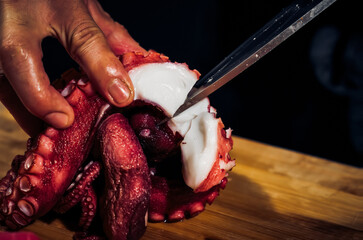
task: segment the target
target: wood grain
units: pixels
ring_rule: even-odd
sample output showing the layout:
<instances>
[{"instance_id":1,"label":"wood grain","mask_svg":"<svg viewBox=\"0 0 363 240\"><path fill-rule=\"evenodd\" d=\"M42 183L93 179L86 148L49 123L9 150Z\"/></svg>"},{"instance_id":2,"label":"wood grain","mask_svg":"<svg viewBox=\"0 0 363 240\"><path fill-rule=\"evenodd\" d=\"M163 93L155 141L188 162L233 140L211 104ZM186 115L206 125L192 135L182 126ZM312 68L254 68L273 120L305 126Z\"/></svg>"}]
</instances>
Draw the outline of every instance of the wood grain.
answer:
<instances>
[{"instance_id":1,"label":"wood grain","mask_svg":"<svg viewBox=\"0 0 363 240\"><path fill-rule=\"evenodd\" d=\"M235 136L232 155L237 161L237 165L229 175L229 182L226 188L211 206L207 206L205 211L196 217L176 223L149 223L148 229L142 239L206 239L211 240L236 239L363 239L363 170L349 166L245 139ZM7 111L0 104L0 177L4 176L9 168L11 161L16 154L23 154L27 138ZM68 225L67 218L61 219L52 216L36 221L23 230L35 232L41 239L71 239L74 233ZM5 231L5 227L0 227L0 231Z\"/></svg>"}]
</instances>

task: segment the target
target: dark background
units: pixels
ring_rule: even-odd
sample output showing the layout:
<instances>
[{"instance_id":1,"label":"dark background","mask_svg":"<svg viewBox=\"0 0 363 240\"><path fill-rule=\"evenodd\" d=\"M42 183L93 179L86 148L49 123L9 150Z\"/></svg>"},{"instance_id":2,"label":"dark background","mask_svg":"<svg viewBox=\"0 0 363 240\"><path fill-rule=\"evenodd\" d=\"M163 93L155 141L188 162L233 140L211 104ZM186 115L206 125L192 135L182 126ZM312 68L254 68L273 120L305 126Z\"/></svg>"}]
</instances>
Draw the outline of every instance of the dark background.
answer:
<instances>
[{"instance_id":1,"label":"dark background","mask_svg":"<svg viewBox=\"0 0 363 240\"><path fill-rule=\"evenodd\" d=\"M211 102L227 127L231 127L235 135L270 144L349 164L362 167L363 163L363 42L359 1L347 0L337 0L337 2L277 48L224 87L211 95ZM186 62L191 69L198 69L204 75L245 40L285 7L293 1L252 0L240 1L106 1L100 0L102 6L117 21L124 25L132 36L146 49L153 49L166 55L173 61ZM62 72L75 65L55 39L46 39L43 44L45 68L52 80L59 77Z\"/></svg>"}]
</instances>

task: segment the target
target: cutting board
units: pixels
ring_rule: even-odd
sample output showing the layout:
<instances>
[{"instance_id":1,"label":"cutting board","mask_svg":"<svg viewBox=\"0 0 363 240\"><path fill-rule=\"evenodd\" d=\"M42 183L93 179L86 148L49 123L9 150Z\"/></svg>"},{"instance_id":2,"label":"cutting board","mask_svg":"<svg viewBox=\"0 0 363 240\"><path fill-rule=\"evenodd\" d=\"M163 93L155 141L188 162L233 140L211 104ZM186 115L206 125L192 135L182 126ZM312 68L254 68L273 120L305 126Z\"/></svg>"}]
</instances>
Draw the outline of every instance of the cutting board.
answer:
<instances>
[{"instance_id":1,"label":"cutting board","mask_svg":"<svg viewBox=\"0 0 363 240\"><path fill-rule=\"evenodd\" d=\"M363 239L363 170L319 158L234 136L234 148L231 156L236 159L237 164L228 177L229 181L225 190L221 191L219 196L212 205L208 205L203 213L193 218L176 223L149 223L147 230L142 239L206 239L210 240L249 239ZM25 148L27 137L18 126L4 107L0 106L0 177L5 175L15 154L23 154ZM23 230L35 232L41 239L64 240L71 239L74 233L63 220L51 217L36 221ZM0 227L0 231L5 231L4 227Z\"/></svg>"}]
</instances>

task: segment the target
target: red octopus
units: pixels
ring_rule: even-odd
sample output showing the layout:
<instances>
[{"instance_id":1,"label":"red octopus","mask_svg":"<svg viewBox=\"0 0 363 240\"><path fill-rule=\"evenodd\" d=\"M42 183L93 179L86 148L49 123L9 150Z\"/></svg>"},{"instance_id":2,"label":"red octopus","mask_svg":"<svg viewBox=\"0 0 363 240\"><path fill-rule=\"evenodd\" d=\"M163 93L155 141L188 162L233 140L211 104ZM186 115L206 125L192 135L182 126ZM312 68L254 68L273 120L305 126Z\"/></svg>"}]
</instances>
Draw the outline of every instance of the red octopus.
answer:
<instances>
[{"instance_id":1,"label":"red octopus","mask_svg":"<svg viewBox=\"0 0 363 240\"><path fill-rule=\"evenodd\" d=\"M145 231L147 220L155 222L168 221L178 221L188 217L192 217L203 211L206 203L211 204L218 195L220 188L224 188L227 182L225 174L234 164L228 154L232 147L232 140L229 132L224 130L220 119L218 125L219 144L216 148L217 158L210 172L199 188L194 190L186 185L183 178L180 146L183 144L184 138L178 131L174 131L168 123L157 125L166 116L163 108L144 100L136 100L128 107L121 109L112 107L99 95L95 92L84 74L70 71L65 73L60 81L65 86L60 91L74 109L75 119L72 126L63 130L47 127L38 137L28 140L27 149L24 155L15 157L10 169L4 178L0 180L0 222L12 229L19 229L52 210L63 213L77 204L81 204L80 233L75 238L87 238L87 230L97 213L101 213L104 233L110 239L139 239ZM138 51L136 42L126 32L123 48L116 51L128 72L143 64L170 62L167 57L152 51L146 53L140 46ZM104 179L104 185L100 192L95 190L93 183L100 174ZM227 164L228 168L223 167Z\"/></svg>"}]
</instances>

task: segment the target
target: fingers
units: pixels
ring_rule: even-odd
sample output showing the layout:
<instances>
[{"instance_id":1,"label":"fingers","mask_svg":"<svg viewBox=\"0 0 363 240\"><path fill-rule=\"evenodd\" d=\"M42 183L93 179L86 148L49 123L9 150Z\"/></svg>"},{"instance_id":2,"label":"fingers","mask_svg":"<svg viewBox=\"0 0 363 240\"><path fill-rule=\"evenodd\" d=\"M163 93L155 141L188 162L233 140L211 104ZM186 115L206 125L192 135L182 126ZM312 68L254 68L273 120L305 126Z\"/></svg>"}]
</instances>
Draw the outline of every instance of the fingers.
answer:
<instances>
[{"instance_id":1,"label":"fingers","mask_svg":"<svg viewBox=\"0 0 363 240\"><path fill-rule=\"evenodd\" d=\"M9 82L23 104L31 113L55 127L60 128L66 128L72 124L74 117L73 109L61 95L61 94L52 87L44 70L41 59L41 50L40 43L41 39L38 39L36 33L29 32L28 30L12 24L12 30L2 29L5 33L1 39L0 54L0 60L3 70L9 81ZM18 111L18 102L15 101L13 107L7 98L7 107L12 111ZM33 36L33 41L29 41L29 36Z\"/></svg>"},{"instance_id":2,"label":"fingers","mask_svg":"<svg viewBox=\"0 0 363 240\"><path fill-rule=\"evenodd\" d=\"M96 23L100 28L106 37L108 43L112 50L117 56L122 55L127 52L133 51L146 53L146 50L144 49L132 38L124 27L112 19L109 14L104 11L101 6L97 0L84 0L92 17Z\"/></svg>"},{"instance_id":3,"label":"fingers","mask_svg":"<svg viewBox=\"0 0 363 240\"><path fill-rule=\"evenodd\" d=\"M102 32L89 14L88 10L82 1L67 1L67 4L79 4L79 6L71 6L67 13L54 19L54 29L56 35L70 54L80 65L90 78L93 84L102 95L110 102L114 105L121 107L128 105L132 102L134 95L132 82L120 61L111 50Z\"/></svg>"}]
</instances>

